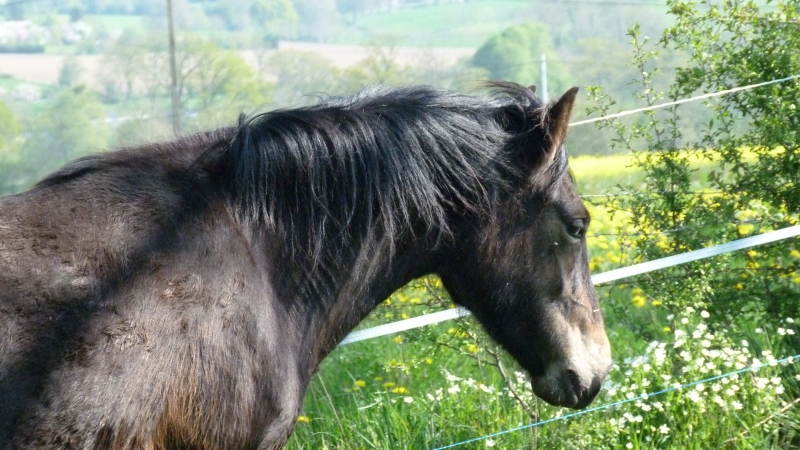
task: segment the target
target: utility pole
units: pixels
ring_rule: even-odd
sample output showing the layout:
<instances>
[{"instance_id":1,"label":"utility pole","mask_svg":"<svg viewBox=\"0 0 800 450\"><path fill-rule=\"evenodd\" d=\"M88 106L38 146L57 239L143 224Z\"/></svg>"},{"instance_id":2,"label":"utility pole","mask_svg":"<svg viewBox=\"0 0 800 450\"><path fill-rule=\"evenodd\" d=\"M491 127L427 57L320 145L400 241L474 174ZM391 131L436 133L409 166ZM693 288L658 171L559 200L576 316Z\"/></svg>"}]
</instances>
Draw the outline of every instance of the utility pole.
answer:
<instances>
[{"instance_id":1,"label":"utility pole","mask_svg":"<svg viewBox=\"0 0 800 450\"><path fill-rule=\"evenodd\" d=\"M171 77L172 120L174 135L179 135L181 131L180 116L180 108L178 92L175 47L173 16L172 0L167 0L168 25L169 43L169 50Z\"/></svg>"},{"instance_id":2,"label":"utility pole","mask_svg":"<svg viewBox=\"0 0 800 450\"><path fill-rule=\"evenodd\" d=\"M545 54L541 54L541 94L543 103L547 104L548 100L548 89L547 85L546 62L546 58Z\"/></svg>"}]
</instances>

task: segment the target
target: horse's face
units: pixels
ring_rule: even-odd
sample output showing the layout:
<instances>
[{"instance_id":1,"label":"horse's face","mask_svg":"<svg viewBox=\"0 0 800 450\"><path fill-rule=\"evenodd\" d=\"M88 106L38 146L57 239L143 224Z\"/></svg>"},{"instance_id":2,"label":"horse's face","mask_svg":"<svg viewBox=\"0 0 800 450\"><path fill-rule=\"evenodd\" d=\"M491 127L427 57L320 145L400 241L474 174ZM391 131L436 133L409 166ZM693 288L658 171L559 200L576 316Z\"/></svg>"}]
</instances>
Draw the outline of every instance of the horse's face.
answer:
<instances>
[{"instance_id":1,"label":"horse's face","mask_svg":"<svg viewBox=\"0 0 800 450\"><path fill-rule=\"evenodd\" d=\"M441 272L442 279L456 301L471 310L494 338L531 374L533 391L548 403L575 408L586 407L597 394L611 364L610 349L595 291L590 278L585 235L589 222L589 214L579 197L569 173L560 173L559 179L546 180L552 160L566 157L562 144L575 92L571 90L550 111L549 130L544 130L543 139L554 141L545 144L544 157L531 167L531 182L520 188L518 193L499 205L498 212L489 222L465 231L452 259ZM543 181L550 186L545 192L536 187Z\"/></svg>"}]
</instances>

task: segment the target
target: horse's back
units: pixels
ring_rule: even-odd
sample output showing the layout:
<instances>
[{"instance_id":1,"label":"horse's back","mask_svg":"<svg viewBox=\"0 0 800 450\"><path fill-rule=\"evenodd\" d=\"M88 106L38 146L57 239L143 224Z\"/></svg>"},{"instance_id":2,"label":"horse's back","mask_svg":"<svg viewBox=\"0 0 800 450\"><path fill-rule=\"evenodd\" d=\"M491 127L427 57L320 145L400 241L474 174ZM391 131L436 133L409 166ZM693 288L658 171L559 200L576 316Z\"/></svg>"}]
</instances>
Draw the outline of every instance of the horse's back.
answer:
<instances>
[{"instance_id":1,"label":"horse's back","mask_svg":"<svg viewBox=\"0 0 800 450\"><path fill-rule=\"evenodd\" d=\"M263 380L295 379L289 364L269 362L270 335L276 333L285 319L265 300L270 294L262 265L251 253L247 239L227 215L224 204L202 194L203 187L175 179L175 172L115 167L64 174L25 193L0 199L0 448L140 448L249 448L264 442L266 425L295 416L294 405L283 406Z\"/></svg>"}]
</instances>

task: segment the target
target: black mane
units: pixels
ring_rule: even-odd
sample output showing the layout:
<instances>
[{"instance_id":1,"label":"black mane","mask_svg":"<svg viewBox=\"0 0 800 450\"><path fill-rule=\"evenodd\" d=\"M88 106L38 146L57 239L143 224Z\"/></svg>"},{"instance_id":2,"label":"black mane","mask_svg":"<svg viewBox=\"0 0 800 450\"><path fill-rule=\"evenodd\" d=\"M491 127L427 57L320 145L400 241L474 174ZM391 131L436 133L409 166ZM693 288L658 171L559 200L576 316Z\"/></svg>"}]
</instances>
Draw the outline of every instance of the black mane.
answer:
<instances>
[{"instance_id":1,"label":"black mane","mask_svg":"<svg viewBox=\"0 0 800 450\"><path fill-rule=\"evenodd\" d=\"M392 240L414 229L445 235L449 232L448 211L489 214L497 194L517 174L511 164L514 148L523 145L525 131L542 126L543 106L529 89L510 83L494 83L495 95L486 99L425 87L388 88L378 87L367 89L353 97L332 98L311 107L274 111L242 119L232 138L222 140L205 154L222 164L224 177L228 180L231 199L242 220L264 222L280 232L292 244L293 253L303 253L316 259L326 244L337 247L354 237L363 238L377 226L380 235ZM566 167L565 160L553 168L562 173Z\"/></svg>"}]
</instances>

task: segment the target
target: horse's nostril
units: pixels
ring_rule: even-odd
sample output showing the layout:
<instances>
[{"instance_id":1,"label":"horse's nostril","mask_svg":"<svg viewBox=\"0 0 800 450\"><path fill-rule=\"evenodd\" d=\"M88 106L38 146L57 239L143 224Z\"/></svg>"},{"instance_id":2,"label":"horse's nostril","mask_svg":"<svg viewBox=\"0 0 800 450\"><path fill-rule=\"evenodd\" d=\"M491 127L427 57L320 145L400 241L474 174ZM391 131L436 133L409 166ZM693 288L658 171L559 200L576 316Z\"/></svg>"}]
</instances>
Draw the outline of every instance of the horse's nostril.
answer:
<instances>
[{"instance_id":1,"label":"horse's nostril","mask_svg":"<svg viewBox=\"0 0 800 450\"><path fill-rule=\"evenodd\" d=\"M578 373L571 369L567 369L566 374L569 379L572 388L574 393L579 400L582 396L583 398L584 391L583 387L582 387Z\"/></svg>"}]
</instances>

